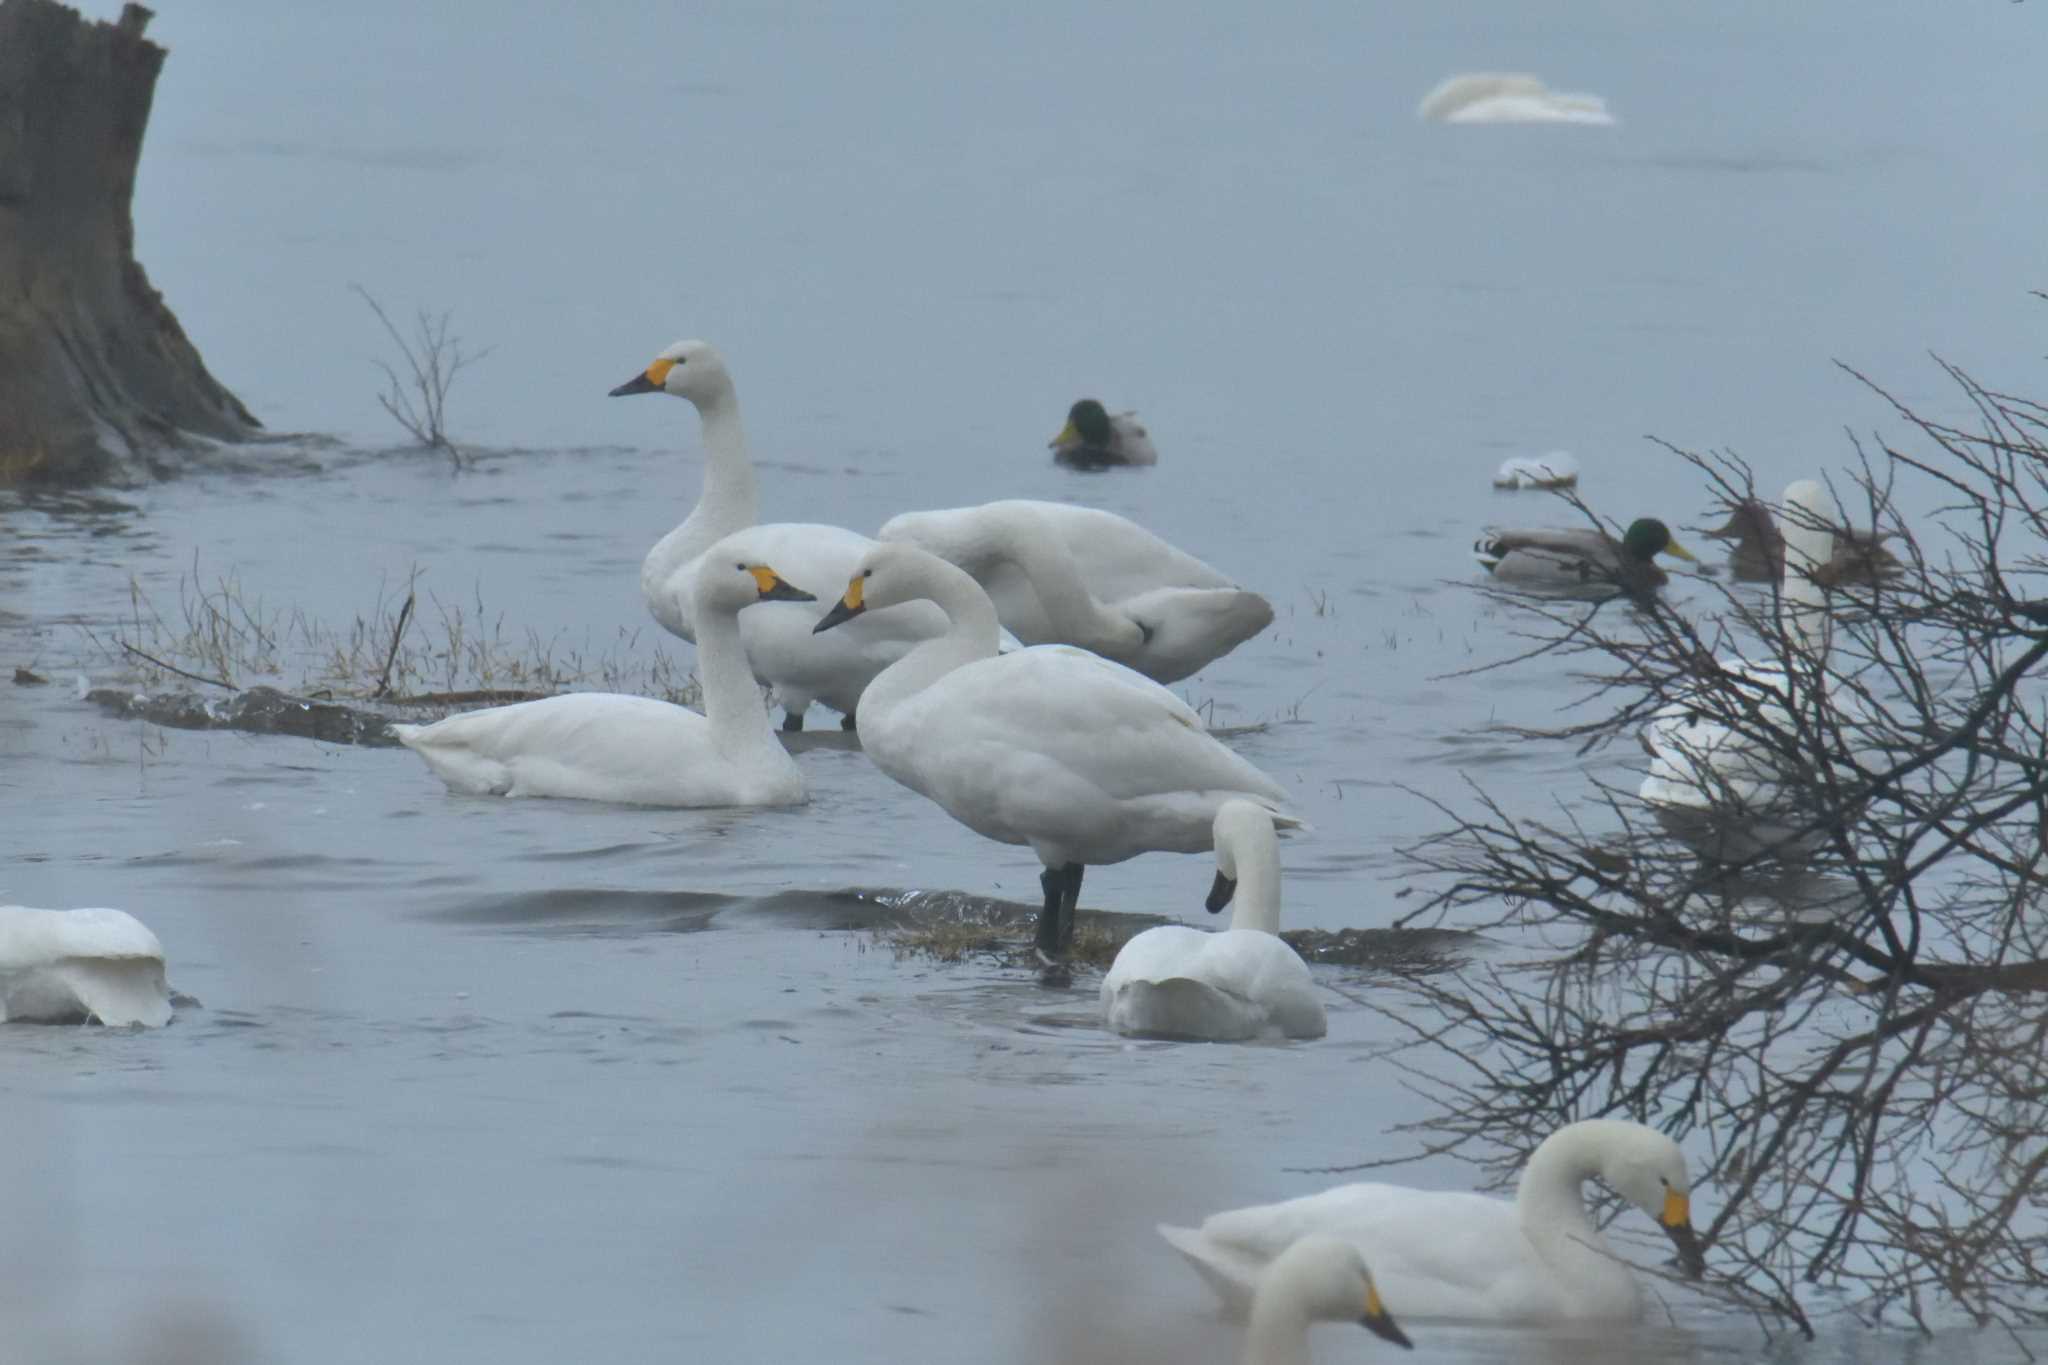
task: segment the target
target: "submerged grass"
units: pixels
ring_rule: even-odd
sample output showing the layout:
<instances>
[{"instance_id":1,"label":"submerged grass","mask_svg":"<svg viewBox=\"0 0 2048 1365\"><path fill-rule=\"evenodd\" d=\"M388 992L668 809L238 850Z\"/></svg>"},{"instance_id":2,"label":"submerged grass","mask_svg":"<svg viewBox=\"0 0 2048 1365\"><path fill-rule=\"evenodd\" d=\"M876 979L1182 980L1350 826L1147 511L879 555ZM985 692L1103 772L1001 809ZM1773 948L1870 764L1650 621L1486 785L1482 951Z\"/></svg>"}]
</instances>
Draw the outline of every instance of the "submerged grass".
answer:
<instances>
[{"instance_id":1,"label":"submerged grass","mask_svg":"<svg viewBox=\"0 0 2048 1365\"><path fill-rule=\"evenodd\" d=\"M890 948L897 958L922 958L947 964L978 962L1004 966L1037 966L1034 948L1036 912L1028 907L1006 905L952 913L929 919L877 928L876 939ZM1152 916L1121 915L1083 910L1077 914L1069 960L1073 965L1107 969L1123 945L1138 933L1164 921Z\"/></svg>"},{"instance_id":2,"label":"submerged grass","mask_svg":"<svg viewBox=\"0 0 2048 1365\"><path fill-rule=\"evenodd\" d=\"M504 613L486 608L478 588L469 601L446 600L429 590L422 596L416 571L399 592L380 586L373 606L340 627L313 620L297 609L272 608L231 570L208 581L195 553L191 568L180 576L176 605L160 606L131 576L128 614L104 633L86 627L85 636L101 658L133 672L146 687L175 678L237 690L262 683L309 698L370 701L418 709L521 700L586 689L633 693L693 706L701 701L696 679L681 662L658 645L643 649L639 630L623 630L601 651L571 646L562 634L509 626Z\"/></svg>"}]
</instances>

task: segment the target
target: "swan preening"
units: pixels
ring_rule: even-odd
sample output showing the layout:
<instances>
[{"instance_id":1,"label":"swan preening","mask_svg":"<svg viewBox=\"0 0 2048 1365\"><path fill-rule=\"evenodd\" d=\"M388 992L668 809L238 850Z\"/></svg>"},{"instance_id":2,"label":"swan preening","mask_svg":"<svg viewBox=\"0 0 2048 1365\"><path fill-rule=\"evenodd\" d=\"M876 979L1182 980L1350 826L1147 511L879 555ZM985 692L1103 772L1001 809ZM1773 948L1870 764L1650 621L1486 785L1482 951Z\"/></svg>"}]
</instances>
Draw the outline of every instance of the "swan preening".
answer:
<instances>
[{"instance_id":1,"label":"swan preening","mask_svg":"<svg viewBox=\"0 0 2048 1365\"><path fill-rule=\"evenodd\" d=\"M1315 1321L1355 1321L1383 1339L1408 1349L1412 1343L1383 1305L1375 1281L1356 1248L1339 1238L1310 1234L1289 1245L1261 1272L1251 1298L1242 1365L1309 1365L1308 1328Z\"/></svg>"},{"instance_id":2,"label":"swan preening","mask_svg":"<svg viewBox=\"0 0 2048 1365\"><path fill-rule=\"evenodd\" d=\"M1779 536L1785 578L1778 592L1778 618L1792 672L1776 660L1722 659L1717 665L1733 684L1713 706L1681 698L1658 708L1641 737L1651 762L1638 794L1674 832L1713 850L1742 856L1784 842L1805 819L1795 796L1783 793L1787 756L1781 751L1801 729L1795 710L1810 716L1828 700L1824 682L1830 625L1822 576L1837 557L1829 500L1818 480L1799 480L1786 488L1782 502L1788 524Z\"/></svg>"},{"instance_id":3,"label":"swan preening","mask_svg":"<svg viewBox=\"0 0 2048 1365\"><path fill-rule=\"evenodd\" d=\"M998 615L989 596L968 573L917 546L883 542L861 559L837 605L815 626L821 633L843 628L873 610L921 601L938 604L949 624L943 635L919 645L875 678L860 700L862 746L878 768L987 838L1032 847L1045 867L1037 947L1049 959L1066 951L1084 868L1153 851L1200 852L1213 847L1216 810L1233 796L1253 799L1289 825L1282 788L1208 734L1196 712L1166 689L1128 668L1070 646L1036 646L998 655Z\"/></svg>"},{"instance_id":4,"label":"swan preening","mask_svg":"<svg viewBox=\"0 0 2048 1365\"><path fill-rule=\"evenodd\" d=\"M1514 456L1502 463L1493 479L1494 487L1502 489L1557 489L1575 487L1579 481L1581 468L1577 457L1565 451L1553 451L1540 456Z\"/></svg>"},{"instance_id":5,"label":"swan preening","mask_svg":"<svg viewBox=\"0 0 2048 1365\"><path fill-rule=\"evenodd\" d=\"M1327 1031L1326 1015L1305 962L1278 936L1280 871L1277 840L1271 813L1254 802L1232 799L1219 806L1213 824L1218 872L1205 908L1213 913L1236 901L1230 928L1213 934L1181 925L1163 925L1141 932L1123 945L1101 985L1100 1000L1106 1024L1125 1035L1236 1042L1264 1037L1317 1038Z\"/></svg>"},{"instance_id":6,"label":"swan preening","mask_svg":"<svg viewBox=\"0 0 2048 1365\"><path fill-rule=\"evenodd\" d=\"M1292 1200L1214 1214L1197 1229L1160 1226L1160 1234L1187 1258L1233 1313L1252 1307L1261 1274L1285 1249L1311 1233L1339 1237L1360 1251L1386 1299L1404 1318L1526 1324L1634 1320L1641 1312L1640 1292L1629 1266L1617 1258L1586 1212L1582 1186L1598 1178L1657 1223L1673 1241L1689 1274L1703 1269L1699 1242L1691 1224L1689 1180L1683 1155L1672 1139L1641 1124L1615 1120L1589 1120L1562 1127L1539 1145L1525 1166L1513 1202L1466 1192L1426 1190L1375 1182L1349 1184Z\"/></svg>"},{"instance_id":7,"label":"swan preening","mask_svg":"<svg viewBox=\"0 0 2048 1365\"><path fill-rule=\"evenodd\" d=\"M1551 91L1541 79L1531 74L1479 72L1451 76L1432 89L1418 105L1417 117L1429 121L1470 124L1505 123L1556 123L1609 126L1616 122L1602 97L1592 94Z\"/></svg>"},{"instance_id":8,"label":"swan preening","mask_svg":"<svg viewBox=\"0 0 2048 1365\"><path fill-rule=\"evenodd\" d=\"M664 628L688 641L697 639L690 598L691 568L714 541L743 528L755 528L757 550L795 583L841 585L874 541L838 526L803 523L759 523L759 497L733 382L721 354L703 341L679 341L663 350L645 371L610 391L613 396L662 392L688 399L699 412L706 458L702 494L688 517L654 546L642 563L642 588L651 613ZM912 604L872 615L841 635L822 640L812 637L813 614L792 606L767 606L746 615L740 632L754 675L772 688L775 701L785 709L784 729L800 729L804 712L814 700L842 713L848 729L860 694L872 678L916 643L944 630L943 617L928 606Z\"/></svg>"},{"instance_id":9,"label":"swan preening","mask_svg":"<svg viewBox=\"0 0 2048 1365\"><path fill-rule=\"evenodd\" d=\"M1048 444L1057 463L1081 469L1098 470L1119 466L1149 466L1157 463L1157 454L1143 425L1139 423L1134 412L1110 414L1097 399L1084 398L1071 405L1066 423Z\"/></svg>"},{"instance_id":10,"label":"swan preening","mask_svg":"<svg viewBox=\"0 0 2048 1365\"><path fill-rule=\"evenodd\" d=\"M1673 538L1665 523L1655 518L1641 518L1631 523L1619 541L1602 530L1590 528L1563 529L1487 530L1473 548L1480 565L1500 580L1535 588L1645 593L1663 585L1669 578L1654 557L1665 553L1693 563L1696 558Z\"/></svg>"},{"instance_id":11,"label":"swan preening","mask_svg":"<svg viewBox=\"0 0 2048 1365\"><path fill-rule=\"evenodd\" d=\"M1162 682L1180 681L1260 632L1274 619L1271 606L1262 595L1239 588L1228 577L1119 515L1096 509L1045 501L1005 500L975 506L900 514L883 524L878 539L914 543L969 572L991 597L1002 624L1024 644L1064 643L1080 646Z\"/></svg>"},{"instance_id":12,"label":"swan preening","mask_svg":"<svg viewBox=\"0 0 2048 1365\"><path fill-rule=\"evenodd\" d=\"M96 1022L111 1026L163 1026L174 1013L166 984L163 948L156 935L127 912L108 908L49 910L0 905L0 1022L20 1021L57 1023Z\"/></svg>"},{"instance_id":13,"label":"swan preening","mask_svg":"<svg viewBox=\"0 0 2048 1365\"><path fill-rule=\"evenodd\" d=\"M773 732L743 646L741 620L761 603L815 602L815 596L790 584L758 554L758 541L778 539L758 526L721 539L676 574L688 582L690 614L697 636L704 714L653 698L607 693L576 693L454 715L428 726L398 725L392 729L452 789L469 794L571 798L675 807L788 805L805 800L805 784L794 762Z\"/></svg>"}]
</instances>

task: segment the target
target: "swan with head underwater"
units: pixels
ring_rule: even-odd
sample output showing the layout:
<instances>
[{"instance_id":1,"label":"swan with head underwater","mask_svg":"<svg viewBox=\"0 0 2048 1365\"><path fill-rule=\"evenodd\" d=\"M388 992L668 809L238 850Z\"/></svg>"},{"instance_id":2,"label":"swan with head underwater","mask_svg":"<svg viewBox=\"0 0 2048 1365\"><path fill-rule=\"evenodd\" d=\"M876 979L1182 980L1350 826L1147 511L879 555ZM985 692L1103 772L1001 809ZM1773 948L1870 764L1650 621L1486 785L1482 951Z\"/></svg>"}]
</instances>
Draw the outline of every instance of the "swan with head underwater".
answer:
<instances>
[{"instance_id":1,"label":"swan with head underwater","mask_svg":"<svg viewBox=\"0 0 2048 1365\"><path fill-rule=\"evenodd\" d=\"M1160 1234L1192 1264L1232 1313L1246 1311L1265 1268L1300 1238L1311 1233L1337 1237L1359 1249L1386 1297L1408 1319L1531 1324L1636 1320L1643 1305L1635 1277L1587 1215L1582 1186L1598 1178L1655 1221L1675 1245L1688 1275L1704 1272L1702 1250L1691 1222L1689 1180L1683 1153L1669 1137L1642 1124L1597 1118L1566 1125L1540 1144L1525 1164L1513 1202L1461 1191L1427 1190L1375 1182L1352 1183L1291 1200L1214 1214L1197 1229L1160 1226Z\"/></svg>"},{"instance_id":2,"label":"swan with head underwater","mask_svg":"<svg viewBox=\"0 0 2048 1365\"><path fill-rule=\"evenodd\" d=\"M1326 1015L1308 968L1296 952L1279 937L1279 871L1278 842L1270 812L1254 802L1232 798L1218 808L1213 824L1218 871L1205 907L1213 914L1236 901L1230 928L1212 934L1183 925L1162 925L1141 932L1123 945L1102 982L1100 997L1106 1025L1119 1034L1210 1041L1240 1041L1267 1037L1320 1038L1327 1032Z\"/></svg>"},{"instance_id":3,"label":"swan with head underwater","mask_svg":"<svg viewBox=\"0 0 2048 1365\"><path fill-rule=\"evenodd\" d=\"M688 641L698 638L690 598L691 570L715 540L748 526L761 533L754 543L763 557L799 583L843 583L874 540L838 526L806 523L759 523L759 495L733 381L721 354L706 342L689 340L666 347L641 373L610 391L612 397L661 392L689 400L700 414L705 454L704 486L690 515L656 544L643 561L641 583L651 613L664 628ZM742 619L741 634L754 675L772 688L775 701L785 709L784 730L800 730L804 712L814 700L842 713L842 727L852 730L856 703L869 681L918 642L938 636L946 627L942 615L928 605L913 603L868 617L847 632L824 640L812 637L810 614L793 606L765 606Z\"/></svg>"},{"instance_id":4,"label":"swan with head underwater","mask_svg":"<svg viewBox=\"0 0 2048 1365\"><path fill-rule=\"evenodd\" d=\"M1148 851L1201 852L1213 848L1215 816L1222 803L1240 796L1263 806L1283 825L1301 823L1284 811L1285 793L1270 778L1208 734L1195 712L1165 688L1129 669L1072 646L1034 646L999 655L997 613L987 593L965 571L913 545L880 543L860 561L840 601L815 626L820 633L842 628L872 610L920 601L936 603L949 621L945 634L920 644L875 678L859 701L862 749L886 774L930 799L984 838L1033 847L1044 866L1037 949L1049 963L1063 955L1071 940L1074 910L1086 865L1120 862Z\"/></svg>"},{"instance_id":5,"label":"swan with head underwater","mask_svg":"<svg viewBox=\"0 0 2048 1365\"><path fill-rule=\"evenodd\" d=\"M609 693L575 693L458 714L429 725L395 725L394 732L453 790L469 794L582 799L673 807L774 806L802 803L807 797L801 773L773 730L743 648L741 622L758 604L815 602L815 596L791 585L757 551L763 528L750 528L718 540L682 572L690 586L690 613L696 629L704 714L650 697Z\"/></svg>"},{"instance_id":6,"label":"swan with head underwater","mask_svg":"<svg viewBox=\"0 0 2048 1365\"><path fill-rule=\"evenodd\" d=\"M61 911L0 904L0 1021L56 1023L95 1022L111 1026L162 1026L172 1019L173 1010L165 976L164 948L155 934L130 914L112 908L81 908Z\"/></svg>"},{"instance_id":7,"label":"swan with head underwater","mask_svg":"<svg viewBox=\"0 0 2048 1365\"><path fill-rule=\"evenodd\" d=\"M1063 643L1083 647L1164 683L1180 681L1257 634L1273 621L1273 608L1262 595L1239 588L1226 576L1124 517L1097 509L1047 501L1001 500L975 506L898 514L882 525L877 539L917 544L969 572L990 596L1003 626L1025 644Z\"/></svg>"}]
</instances>

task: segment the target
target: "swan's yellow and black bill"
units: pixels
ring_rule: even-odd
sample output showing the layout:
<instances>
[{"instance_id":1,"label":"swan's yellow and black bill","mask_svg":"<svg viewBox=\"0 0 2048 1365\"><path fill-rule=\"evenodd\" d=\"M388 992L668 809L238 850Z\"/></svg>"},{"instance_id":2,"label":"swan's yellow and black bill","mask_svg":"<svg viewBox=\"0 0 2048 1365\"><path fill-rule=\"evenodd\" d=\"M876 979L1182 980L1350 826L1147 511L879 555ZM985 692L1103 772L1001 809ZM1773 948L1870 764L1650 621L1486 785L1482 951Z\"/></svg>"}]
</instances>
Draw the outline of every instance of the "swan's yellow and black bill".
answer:
<instances>
[{"instance_id":1,"label":"swan's yellow and black bill","mask_svg":"<svg viewBox=\"0 0 2048 1365\"><path fill-rule=\"evenodd\" d=\"M1408 1349L1412 1349L1412 1342L1386 1311L1379 1298L1376 1287L1368 1283L1364 1316L1360 1319L1360 1324L1380 1337Z\"/></svg>"},{"instance_id":2,"label":"swan's yellow and black bill","mask_svg":"<svg viewBox=\"0 0 2048 1365\"><path fill-rule=\"evenodd\" d=\"M1081 443L1081 437L1070 418L1053 439L1048 442L1048 448L1057 449Z\"/></svg>"},{"instance_id":3,"label":"swan's yellow and black bill","mask_svg":"<svg viewBox=\"0 0 2048 1365\"><path fill-rule=\"evenodd\" d=\"M636 394L662 391L667 375L677 362L667 359L657 359L649 365L645 371L609 391L609 396L626 396Z\"/></svg>"},{"instance_id":4,"label":"swan's yellow and black bill","mask_svg":"<svg viewBox=\"0 0 2048 1365\"><path fill-rule=\"evenodd\" d=\"M843 597L813 628L814 634L834 627L864 612L864 577L855 577L850 583Z\"/></svg>"},{"instance_id":5,"label":"swan's yellow and black bill","mask_svg":"<svg viewBox=\"0 0 2048 1365\"><path fill-rule=\"evenodd\" d=\"M1667 1189L1663 1208L1658 1219L1660 1225L1677 1248L1681 1265L1688 1277L1699 1278L1705 1271L1704 1251L1690 1220L1689 1195L1676 1189Z\"/></svg>"},{"instance_id":6,"label":"swan's yellow and black bill","mask_svg":"<svg viewBox=\"0 0 2048 1365\"><path fill-rule=\"evenodd\" d=\"M1218 913L1226 907L1234 896L1236 882L1219 871L1215 876L1209 893L1205 901L1205 908L1210 914Z\"/></svg>"},{"instance_id":7,"label":"swan's yellow and black bill","mask_svg":"<svg viewBox=\"0 0 2048 1365\"><path fill-rule=\"evenodd\" d=\"M781 578L773 569L760 564L748 570L757 583L760 601L816 602L815 595L797 588Z\"/></svg>"}]
</instances>

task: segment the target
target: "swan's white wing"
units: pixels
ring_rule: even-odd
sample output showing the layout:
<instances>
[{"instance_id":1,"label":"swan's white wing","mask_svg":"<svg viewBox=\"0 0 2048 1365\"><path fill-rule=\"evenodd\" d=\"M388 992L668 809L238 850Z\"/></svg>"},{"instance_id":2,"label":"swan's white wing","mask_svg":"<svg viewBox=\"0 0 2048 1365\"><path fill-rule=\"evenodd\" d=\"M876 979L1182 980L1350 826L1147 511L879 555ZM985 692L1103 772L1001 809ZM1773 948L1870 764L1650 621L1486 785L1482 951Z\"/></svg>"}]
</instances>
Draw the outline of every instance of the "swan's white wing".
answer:
<instances>
[{"instance_id":1,"label":"swan's white wing","mask_svg":"<svg viewBox=\"0 0 2048 1365\"><path fill-rule=\"evenodd\" d=\"M1169 1238L1212 1282L1229 1268L1261 1268L1302 1235L1321 1233L1341 1237L1358 1245L1386 1302L1406 1317L1474 1320L1519 1315L1501 1309L1525 1294L1535 1264L1532 1250L1520 1230L1512 1204L1467 1192L1421 1190L1367 1181L1291 1200L1219 1213L1204 1221L1198 1233Z\"/></svg>"},{"instance_id":2,"label":"swan's white wing","mask_svg":"<svg viewBox=\"0 0 2048 1365\"><path fill-rule=\"evenodd\" d=\"M172 1011L165 982L162 945L153 932L125 912L106 908L54 911L0 905L0 1019L67 1020L86 1016L111 1026L139 1024L155 1027L170 1021Z\"/></svg>"},{"instance_id":3,"label":"swan's white wing","mask_svg":"<svg viewBox=\"0 0 2048 1365\"><path fill-rule=\"evenodd\" d=\"M1125 662L1156 681L1169 684L1189 676L1265 629L1275 617L1270 603L1260 594L1234 588L1160 587L1118 601L1114 605L1142 625L1149 636Z\"/></svg>"},{"instance_id":4,"label":"swan's white wing","mask_svg":"<svg viewBox=\"0 0 2048 1365\"><path fill-rule=\"evenodd\" d=\"M1213 846L1210 825L1219 802L1235 793L1281 807L1285 793L1258 769L1207 734L1198 716L1172 693L1129 669L1071 647L1039 645L958 668L881 717L868 750L879 766L989 838L1032 845L1084 863L1116 862L1149 849L1196 852Z\"/></svg>"},{"instance_id":5,"label":"swan's white wing","mask_svg":"<svg viewBox=\"0 0 2048 1365\"><path fill-rule=\"evenodd\" d=\"M1056 502L1030 501L1025 504L1048 519L1076 561L1092 594L1101 602L1117 602L1152 589L1166 587L1225 588L1237 586L1230 578L1128 519L1106 511Z\"/></svg>"},{"instance_id":6,"label":"swan's white wing","mask_svg":"<svg viewBox=\"0 0 2048 1365\"><path fill-rule=\"evenodd\" d=\"M1299 1038L1321 1037L1328 1026L1305 963L1278 937L1254 930L1225 930L1214 934L1170 924L1145 931L1124 944L1102 984L1101 1001L1106 1022L1115 1032L1216 1040L1236 1040L1276 1035Z\"/></svg>"}]
</instances>

